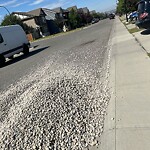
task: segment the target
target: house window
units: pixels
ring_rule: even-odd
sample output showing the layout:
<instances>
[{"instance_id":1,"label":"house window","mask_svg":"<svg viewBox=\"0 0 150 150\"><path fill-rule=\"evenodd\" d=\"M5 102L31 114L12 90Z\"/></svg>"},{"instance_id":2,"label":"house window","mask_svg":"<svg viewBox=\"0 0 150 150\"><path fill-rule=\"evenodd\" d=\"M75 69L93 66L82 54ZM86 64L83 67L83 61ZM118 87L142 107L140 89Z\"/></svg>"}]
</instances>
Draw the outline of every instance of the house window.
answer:
<instances>
[{"instance_id":1,"label":"house window","mask_svg":"<svg viewBox=\"0 0 150 150\"><path fill-rule=\"evenodd\" d=\"M2 42L4 41L1 34L0 35L0 43L4 43Z\"/></svg>"}]
</instances>

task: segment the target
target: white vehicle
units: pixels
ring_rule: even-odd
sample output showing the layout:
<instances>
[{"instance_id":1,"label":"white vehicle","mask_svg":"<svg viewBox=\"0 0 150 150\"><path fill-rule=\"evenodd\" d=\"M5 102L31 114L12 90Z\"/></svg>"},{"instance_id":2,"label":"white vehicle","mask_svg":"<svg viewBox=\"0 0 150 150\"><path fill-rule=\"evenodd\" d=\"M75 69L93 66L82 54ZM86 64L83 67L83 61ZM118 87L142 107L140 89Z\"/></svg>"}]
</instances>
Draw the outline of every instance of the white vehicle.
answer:
<instances>
[{"instance_id":1,"label":"white vehicle","mask_svg":"<svg viewBox=\"0 0 150 150\"><path fill-rule=\"evenodd\" d=\"M25 54L28 54L29 52L29 50L30 44L24 31L21 26L17 25L12 25L10 26L4 26L0 27L0 65L3 65L5 63L6 59L7 58L8 58L12 59L15 53L16 54L22 52Z\"/></svg>"}]
</instances>

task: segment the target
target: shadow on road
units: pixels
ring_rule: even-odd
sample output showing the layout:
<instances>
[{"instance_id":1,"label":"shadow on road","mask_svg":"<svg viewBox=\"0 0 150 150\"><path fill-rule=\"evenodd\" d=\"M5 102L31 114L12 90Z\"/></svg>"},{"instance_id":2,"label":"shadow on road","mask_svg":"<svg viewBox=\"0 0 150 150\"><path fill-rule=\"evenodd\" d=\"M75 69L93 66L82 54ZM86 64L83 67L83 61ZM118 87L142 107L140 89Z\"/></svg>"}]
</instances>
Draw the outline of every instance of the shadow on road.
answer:
<instances>
[{"instance_id":1,"label":"shadow on road","mask_svg":"<svg viewBox=\"0 0 150 150\"><path fill-rule=\"evenodd\" d=\"M34 50L30 52L28 53L30 54L24 55L23 54L19 56L14 58L14 59L7 61L4 66L1 66L0 68L2 68L17 62L32 56L37 54L46 49L50 47L51 46L48 46ZM37 47L37 46L36 45L36 47ZM35 47L34 46L34 48L35 48Z\"/></svg>"},{"instance_id":2,"label":"shadow on road","mask_svg":"<svg viewBox=\"0 0 150 150\"><path fill-rule=\"evenodd\" d=\"M150 33L150 29L147 29L143 31L140 33L143 35L149 35Z\"/></svg>"}]
</instances>

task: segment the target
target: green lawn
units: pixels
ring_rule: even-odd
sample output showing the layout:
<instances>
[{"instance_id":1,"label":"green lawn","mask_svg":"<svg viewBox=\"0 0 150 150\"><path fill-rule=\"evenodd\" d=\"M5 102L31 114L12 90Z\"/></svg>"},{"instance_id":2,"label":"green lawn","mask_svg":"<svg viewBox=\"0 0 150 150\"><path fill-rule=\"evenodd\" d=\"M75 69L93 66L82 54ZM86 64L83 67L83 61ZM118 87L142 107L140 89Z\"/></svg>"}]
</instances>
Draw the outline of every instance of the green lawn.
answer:
<instances>
[{"instance_id":1,"label":"green lawn","mask_svg":"<svg viewBox=\"0 0 150 150\"><path fill-rule=\"evenodd\" d=\"M129 29L128 28L129 33L132 33L130 34L141 31L141 29L138 29L136 26L135 28Z\"/></svg>"}]
</instances>

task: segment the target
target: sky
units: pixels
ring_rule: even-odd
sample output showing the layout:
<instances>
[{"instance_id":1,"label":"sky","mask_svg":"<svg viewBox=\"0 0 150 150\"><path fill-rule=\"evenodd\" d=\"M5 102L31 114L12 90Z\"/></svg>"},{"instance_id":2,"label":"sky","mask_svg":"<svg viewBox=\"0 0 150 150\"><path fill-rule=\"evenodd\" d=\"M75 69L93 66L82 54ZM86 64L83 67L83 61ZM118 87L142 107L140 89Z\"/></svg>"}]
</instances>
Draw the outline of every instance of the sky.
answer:
<instances>
[{"instance_id":1,"label":"sky","mask_svg":"<svg viewBox=\"0 0 150 150\"><path fill-rule=\"evenodd\" d=\"M10 13L13 12L19 11L20 12L25 12L39 8L47 8L51 9L59 7L61 7L65 9L72 6L76 5L79 8L88 7L91 12L91 10L95 10L98 12L103 12L108 11L114 9L115 9L116 5L116 0L0 0L0 6L2 6L6 7L9 11ZM0 21L3 19L4 15L5 15L9 13L2 7L0 7Z\"/></svg>"}]
</instances>

